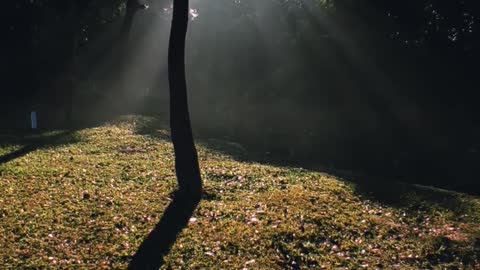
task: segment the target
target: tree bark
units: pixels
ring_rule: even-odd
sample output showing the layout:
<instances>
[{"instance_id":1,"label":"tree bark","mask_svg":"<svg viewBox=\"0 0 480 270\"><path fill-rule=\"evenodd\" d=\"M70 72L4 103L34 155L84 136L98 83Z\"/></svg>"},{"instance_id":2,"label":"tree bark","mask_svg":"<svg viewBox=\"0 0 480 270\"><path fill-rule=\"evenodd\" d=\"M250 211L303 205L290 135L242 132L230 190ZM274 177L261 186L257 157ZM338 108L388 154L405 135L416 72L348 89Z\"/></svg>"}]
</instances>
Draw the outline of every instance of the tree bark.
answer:
<instances>
[{"instance_id":1,"label":"tree bark","mask_svg":"<svg viewBox=\"0 0 480 270\"><path fill-rule=\"evenodd\" d=\"M172 21L168 53L168 74L170 94L170 119L171 135L174 148L175 158L175 167L180 193L186 195L193 200L199 200L202 192L202 181L198 161L197 153L194 142L189 115L185 69L185 46L188 23L189 4L189 0L174 0Z\"/></svg>"},{"instance_id":2,"label":"tree bark","mask_svg":"<svg viewBox=\"0 0 480 270\"><path fill-rule=\"evenodd\" d=\"M79 38L80 24L80 10L79 3L75 0L70 0L70 5L68 14L70 21L69 29L70 39L71 45L70 43L69 59L67 65L68 86L66 87L65 91L67 91L64 96L65 98L63 102L65 118L64 119L66 128L73 128L74 124L73 113L74 93L74 89L76 84L77 74L77 59Z\"/></svg>"},{"instance_id":3,"label":"tree bark","mask_svg":"<svg viewBox=\"0 0 480 270\"><path fill-rule=\"evenodd\" d=\"M126 0L126 9L125 14L121 28L119 42L119 56L121 71L120 78L121 79L117 81L120 83L120 96L123 102L120 109L122 113L130 113L131 102L130 98L131 94L131 89L128 88L132 85L128 81L132 79L129 74L131 70L129 67L130 61L132 44L130 42L130 37L133 24L134 20L136 14L139 9L145 9L149 6L140 4L138 0Z\"/></svg>"},{"instance_id":4,"label":"tree bark","mask_svg":"<svg viewBox=\"0 0 480 270\"><path fill-rule=\"evenodd\" d=\"M126 11L121 30L122 40L123 42L128 41L128 40L135 15L138 10L141 6L138 2L138 0L127 0L126 5Z\"/></svg>"},{"instance_id":5,"label":"tree bark","mask_svg":"<svg viewBox=\"0 0 480 270\"><path fill-rule=\"evenodd\" d=\"M143 242L133 257L128 269L159 269L164 263L163 259L169 251L181 231L186 227L193 212L201 199L202 191L202 181L189 116L185 70L185 41L188 23L188 15L189 9L188 0L174 0L174 7L169 44L168 59L168 66L170 94L170 118L171 134L175 156L175 167L179 188L173 200L165 211L161 219L154 229Z\"/></svg>"}]
</instances>

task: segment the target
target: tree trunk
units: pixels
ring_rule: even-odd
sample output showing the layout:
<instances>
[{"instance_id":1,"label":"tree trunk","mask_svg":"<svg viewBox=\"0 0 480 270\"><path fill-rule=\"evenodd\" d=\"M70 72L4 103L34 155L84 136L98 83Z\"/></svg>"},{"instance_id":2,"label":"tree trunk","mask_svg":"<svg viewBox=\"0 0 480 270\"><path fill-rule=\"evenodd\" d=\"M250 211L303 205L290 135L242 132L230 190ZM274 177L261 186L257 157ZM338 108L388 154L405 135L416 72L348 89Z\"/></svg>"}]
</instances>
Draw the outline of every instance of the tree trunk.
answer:
<instances>
[{"instance_id":1,"label":"tree trunk","mask_svg":"<svg viewBox=\"0 0 480 270\"><path fill-rule=\"evenodd\" d=\"M67 71L66 76L68 76L68 84L65 90L63 105L64 107L64 119L66 128L73 128L73 113L74 93L74 89L76 84L77 70L77 58L79 41L80 21L80 10L79 3L75 0L70 0L70 4L69 11L68 15L70 20L69 30L71 46L69 52L67 67Z\"/></svg>"},{"instance_id":2,"label":"tree trunk","mask_svg":"<svg viewBox=\"0 0 480 270\"><path fill-rule=\"evenodd\" d=\"M138 0L126 0L126 9L124 18L122 23L120 35L119 46L119 56L121 71L120 78L121 79L117 81L120 83L120 87L118 87L120 91L120 96L122 100L120 108L121 106L122 113L130 113L131 100L130 99L131 92L129 88L130 85L129 80L132 79L129 75L131 69L129 69L129 60L131 55L131 51L130 36L135 16L138 10L147 8L145 5L141 5Z\"/></svg>"},{"instance_id":3,"label":"tree trunk","mask_svg":"<svg viewBox=\"0 0 480 270\"><path fill-rule=\"evenodd\" d=\"M135 14L140 7L140 5L137 0L127 0L126 7L126 11L121 30L122 40L127 42L130 34L131 28Z\"/></svg>"},{"instance_id":4,"label":"tree trunk","mask_svg":"<svg viewBox=\"0 0 480 270\"><path fill-rule=\"evenodd\" d=\"M174 7L169 46L168 61L170 96L170 115L171 135L174 147L175 157L175 166L179 189L173 200L167 208L158 224L142 243L138 250L133 257L128 269L159 269L164 263L164 258L175 241L179 233L186 227L193 212L201 199L202 191L202 181L189 118L185 69L185 43L188 21L188 0L174 0Z\"/></svg>"},{"instance_id":5,"label":"tree trunk","mask_svg":"<svg viewBox=\"0 0 480 270\"><path fill-rule=\"evenodd\" d=\"M202 192L202 181L198 161L197 152L195 146L190 122L188 105L185 69L185 43L188 24L189 0L174 0L173 13L168 53L168 73L170 93L170 119L171 135L174 148L175 158L175 167L180 193L187 195L193 200L199 200Z\"/></svg>"}]
</instances>

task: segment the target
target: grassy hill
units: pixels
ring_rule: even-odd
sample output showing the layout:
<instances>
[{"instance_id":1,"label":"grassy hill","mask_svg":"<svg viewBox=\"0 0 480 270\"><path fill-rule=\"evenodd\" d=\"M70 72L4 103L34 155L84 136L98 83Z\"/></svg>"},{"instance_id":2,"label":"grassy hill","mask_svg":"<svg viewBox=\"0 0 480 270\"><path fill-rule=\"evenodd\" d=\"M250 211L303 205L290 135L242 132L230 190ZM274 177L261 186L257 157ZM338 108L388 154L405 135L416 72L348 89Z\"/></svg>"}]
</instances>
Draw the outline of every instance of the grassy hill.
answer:
<instances>
[{"instance_id":1,"label":"grassy hill","mask_svg":"<svg viewBox=\"0 0 480 270\"><path fill-rule=\"evenodd\" d=\"M238 160L226 153L242 151L241 147L229 142L199 139L198 149L205 188L204 197L185 230L181 233L166 260L165 269L480 269L480 198L454 192L398 183L370 182L366 179L343 180L333 175L297 168L261 164L244 159ZM110 269L125 268L145 236L154 228L171 199L176 183L174 171L172 149L167 130L161 126L151 127L147 118L128 117L99 127L70 132L52 131L18 138L8 133L0 135L0 257L0 265L7 269Z\"/></svg>"}]
</instances>

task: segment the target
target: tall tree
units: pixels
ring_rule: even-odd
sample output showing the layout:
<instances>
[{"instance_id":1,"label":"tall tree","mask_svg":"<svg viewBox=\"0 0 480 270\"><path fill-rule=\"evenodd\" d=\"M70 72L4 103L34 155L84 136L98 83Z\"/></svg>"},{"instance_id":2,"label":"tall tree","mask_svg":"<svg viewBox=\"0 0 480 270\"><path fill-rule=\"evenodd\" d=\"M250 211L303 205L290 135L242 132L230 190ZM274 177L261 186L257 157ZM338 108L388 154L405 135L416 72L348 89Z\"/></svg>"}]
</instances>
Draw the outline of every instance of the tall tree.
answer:
<instances>
[{"instance_id":1,"label":"tall tree","mask_svg":"<svg viewBox=\"0 0 480 270\"><path fill-rule=\"evenodd\" d=\"M121 69L120 80L117 82L120 83L121 95L124 101L123 109L131 107L129 105L129 87L130 85L128 81L132 79L129 73L131 72L130 63L130 58L132 54L132 45L130 41L130 37L131 31L136 13L140 10L149 8L147 4L142 4L137 0L126 0L126 9L125 14L121 28L119 39L119 49L118 53L120 62Z\"/></svg>"},{"instance_id":2,"label":"tall tree","mask_svg":"<svg viewBox=\"0 0 480 270\"><path fill-rule=\"evenodd\" d=\"M185 70L185 42L188 23L189 4L187 0L174 0L173 16L169 43L168 64L170 95L170 116L171 134L175 156L175 167L179 188L174 199L166 209L160 221L143 242L130 262L129 269L159 269L163 263L163 259L175 241L177 236L188 223L188 221L201 198L202 192L202 181L189 116Z\"/></svg>"},{"instance_id":3,"label":"tall tree","mask_svg":"<svg viewBox=\"0 0 480 270\"><path fill-rule=\"evenodd\" d=\"M73 112L74 92L74 88L76 84L76 75L78 47L79 37L79 33L81 26L81 22L80 9L79 4L77 0L70 0L69 5L69 9L68 14L70 22L69 25L70 42L69 59L67 65L68 86L66 87L64 96L65 98L64 102L65 116L65 126L69 128L73 128Z\"/></svg>"},{"instance_id":4,"label":"tall tree","mask_svg":"<svg viewBox=\"0 0 480 270\"><path fill-rule=\"evenodd\" d=\"M168 53L168 74L170 93L170 117L171 135L174 148L175 158L175 167L180 193L189 196L185 199L196 201L200 199L202 188L202 181L198 161L197 153L194 142L189 115L185 69L185 46L189 15L189 0L174 0L172 21Z\"/></svg>"},{"instance_id":5,"label":"tall tree","mask_svg":"<svg viewBox=\"0 0 480 270\"><path fill-rule=\"evenodd\" d=\"M141 4L138 0L127 0L126 3L126 11L123 23L122 22L122 27L121 32L124 38L128 39L136 12L140 9L147 9L149 5L145 4Z\"/></svg>"}]
</instances>

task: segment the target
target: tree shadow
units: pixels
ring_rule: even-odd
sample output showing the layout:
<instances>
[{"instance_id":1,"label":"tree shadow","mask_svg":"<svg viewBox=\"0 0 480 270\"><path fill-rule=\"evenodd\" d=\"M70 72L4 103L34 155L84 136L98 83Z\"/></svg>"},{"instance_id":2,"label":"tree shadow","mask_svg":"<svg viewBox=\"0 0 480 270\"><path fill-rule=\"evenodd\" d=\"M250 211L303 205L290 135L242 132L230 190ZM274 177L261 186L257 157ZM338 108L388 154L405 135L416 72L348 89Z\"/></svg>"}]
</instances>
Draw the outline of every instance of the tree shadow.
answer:
<instances>
[{"instance_id":1,"label":"tree shadow","mask_svg":"<svg viewBox=\"0 0 480 270\"><path fill-rule=\"evenodd\" d=\"M405 222L412 226L423 226L425 217L442 213L447 213L448 219L455 223L462 224L466 222L475 224L479 222L478 211L478 205L465 194L417 184L419 177L412 173L409 183L384 175L384 171L369 171L341 170L331 166L322 166L322 162L309 159L300 159L283 155L268 155L264 145L246 145L240 152L236 146L240 143L226 141L222 136L211 137L204 134L197 134L196 140L204 149L227 156L242 162L252 162L275 166L291 168L300 168L329 175L353 187L354 193L363 201L371 201L386 207L391 207L399 210L403 213ZM169 251L170 246L174 243L178 235L187 224L196 204L185 205L185 202L174 201L167 209L160 222L144 242L132 261L129 269L158 269L163 263L163 258ZM432 243L437 249L447 246L446 250L440 254L428 254L426 258L433 266L438 265L451 261L456 257L461 257L466 265L472 265L479 254L470 246L478 240L467 242L456 241L442 236L435 236ZM159 136L166 125L160 120L152 118L137 127L137 133L164 141L168 141L169 137ZM476 237L472 230L472 237Z\"/></svg>"},{"instance_id":2,"label":"tree shadow","mask_svg":"<svg viewBox=\"0 0 480 270\"><path fill-rule=\"evenodd\" d=\"M323 166L321 161L285 159L274 157L263 157L258 156L240 156L242 160L257 162L270 165L288 167L295 167L322 173L333 176L337 179L351 184L354 190L355 194L369 200L377 202L383 205L396 208L400 208L407 212L417 212L428 211L436 209L443 209L448 211L459 217L476 212L477 205L465 199L468 195L478 196L479 189L444 189L440 180L436 181L438 176L436 172L432 172L431 175L421 174L420 175L413 171L406 171L405 174L410 174L409 178L400 178L387 174L381 170L377 171L368 170L357 170L339 169L333 166ZM420 179L425 176L427 179ZM231 152L233 157L235 152Z\"/></svg>"},{"instance_id":3,"label":"tree shadow","mask_svg":"<svg viewBox=\"0 0 480 270\"><path fill-rule=\"evenodd\" d=\"M139 117L135 119L135 133L144 136L146 136L161 140L170 140L170 134L168 131L170 128L168 124L168 119L159 115L153 116L145 116Z\"/></svg>"},{"instance_id":4,"label":"tree shadow","mask_svg":"<svg viewBox=\"0 0 480 270\"><path fill-rule=\"evenodd\" d=\"M164 263L164 258L169 252L172 246L183 229L186 228L193 213L200 201L203 195L208 195L203 193L201 185L199 189L190 187L180 183L179 190L173 194L173 201L169 204L160 220L155 227L144 240L134 255L127 269L159 269ZM135 133L157 139L163 141L171 141L167 119L160 116L154 117L139 117L134 119ZM179 178L179 168L176 166L177 174L177 178Z\"/></svg>"},{"instance_id":5,"label":"tree shadow","mask_svg":"<svg viewBox=\"0 0 480 270\"><path fill-rule=\"evenodd\" d=\"M426 211L437 208L447 210L457 216L468 214L477 207L464 199L466 196L460 193L433 187L414 184L410 184L402 182L382 181L379 178L372 181L356 182L356 193L362 196L379 202L383 204L416 212L421 211Z\"/></svg>"},{"instance_id":6,"label":"tree shadow","mask_svg":"<svg viewBox=\"0 0 480 270\"><path fill-rule=\"evenodd\" d=\"M187 226L190 219L200 200L201 194L190 194L179 189L174 196L173 200L168 206L159 222L144 240L130 262L128 269L159 269L164 263L164 258L168 253L182 230Z\"/></svg>"},{"instance_id":7,"label":"tree shadow","mask_svg":"<svg viewBox=\"0 0 480 270\"><path fill-rule=\"evenodd\" d=\"M236 160L244 162L254 162L268 165L306 169L312 171L324 173L351 184L354 188L356 194L367 199L389 206L414 211L422 211L424 207L446 209L458 215L466 214L475 206L470 204L463 198L467 195L458 192L478 195L478 189L454 189L446 190L441 188L447 188L442 185L442 180L435 169L426 168L420 173L416 170L403 169L402 173L403 177L398 177L392 174L388 170L382 169L382 165L375 160L363 161L372 164L364 169L353 169L323 160L320 152L305 158L289 155L288 151L275 153L270 149L282 147L277 145L270 146L266 145L250 145L229 141L218 135L213 137L209 134L197 134L197 143L212 151L229 156ZM161 134L165 124L162 120L153 118L137 126L137 134L149 136L164 140L170 139ZM432 157L431 163L435 163L435 159ZM445 174L443 178L449 178Z\"/></svg>"},{"instance_id":8,"label":"tree shadow","mask_svg":"<svg viewBox=\"0 0 480 270\"><path fill-rule=\"evenodd\" d=\"M10 152L0 156L0 164L6 163L21 157L29 153L39 149L58 146L75 143L80 141L80 139L76 134L76 130L63 130L65 131L53 132L47 132L34 134L30 133L15 133L13 134L0 136L0 146L23 145L18 149Z\"/></svg>"}]
</instances>

